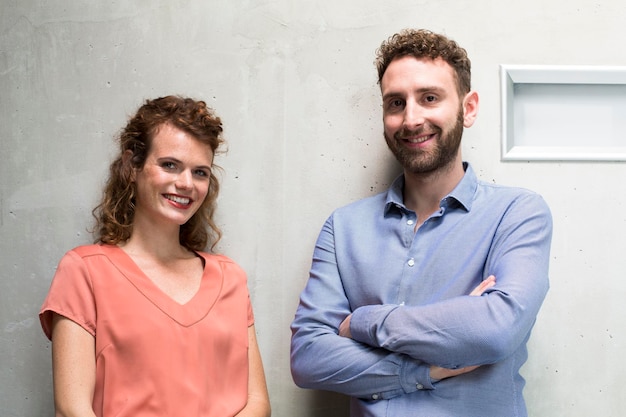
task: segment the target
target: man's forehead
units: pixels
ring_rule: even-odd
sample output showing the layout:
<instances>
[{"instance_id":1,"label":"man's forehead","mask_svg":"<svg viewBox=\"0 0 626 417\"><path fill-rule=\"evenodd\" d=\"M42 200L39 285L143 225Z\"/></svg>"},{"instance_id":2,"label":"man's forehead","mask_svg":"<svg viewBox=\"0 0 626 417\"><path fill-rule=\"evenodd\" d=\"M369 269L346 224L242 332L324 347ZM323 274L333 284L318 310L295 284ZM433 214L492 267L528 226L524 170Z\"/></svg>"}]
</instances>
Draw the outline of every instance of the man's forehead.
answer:
<instances>
[{"instance_id":1,"label":"man's forehead","mask_svg":"<svg viewBox=\"0 0 626 417\"><path fill-rule=\"evenodd\" d=\"M390 89L394 89L400 86L404 86L408 83L424 84L424 86L444 88L451 87L450 82L456 89L456 76L454 70L446 61L439 57L434 59L429 57L422 57L418 58L408 55L406 55L395 59L390 63L382 77L380 85L383 94Z\"/></svg>"}]
</instances>

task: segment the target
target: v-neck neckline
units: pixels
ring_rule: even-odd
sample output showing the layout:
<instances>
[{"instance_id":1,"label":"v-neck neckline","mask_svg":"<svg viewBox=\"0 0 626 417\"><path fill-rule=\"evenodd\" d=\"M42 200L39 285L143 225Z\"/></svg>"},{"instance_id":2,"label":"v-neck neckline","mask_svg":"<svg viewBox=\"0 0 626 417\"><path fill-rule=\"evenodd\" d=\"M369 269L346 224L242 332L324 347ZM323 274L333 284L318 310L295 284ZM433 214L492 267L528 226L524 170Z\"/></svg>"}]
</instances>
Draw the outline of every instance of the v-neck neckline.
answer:
<instances>
[{"instance_id":1,"label":"v-neck neckline","mask_svg":"<svg viewBox=\"0 0 626 417\"><path fill-rule=\"evenodd\" d=\"M109 245L103 245L103 250L116 260L114 264L133 286L147 299L160 310L181 325L190 326L196 323L207 315L217 300L222 290L224 279L221 263L212 258L207 254L200 252L193 252L203 260L204 265L200 285L196 293L184 304L179 303L163 291L150 279L124 250L117 246Z\"/></svg>"}]
</instances>

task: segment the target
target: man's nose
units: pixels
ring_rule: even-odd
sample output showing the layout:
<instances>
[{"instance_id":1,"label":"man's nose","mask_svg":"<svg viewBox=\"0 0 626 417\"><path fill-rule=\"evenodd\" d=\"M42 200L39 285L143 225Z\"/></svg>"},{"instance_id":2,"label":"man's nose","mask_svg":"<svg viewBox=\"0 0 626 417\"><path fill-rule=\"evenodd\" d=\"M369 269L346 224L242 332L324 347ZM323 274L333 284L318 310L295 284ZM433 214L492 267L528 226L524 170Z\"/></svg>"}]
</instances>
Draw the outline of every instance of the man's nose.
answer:
<instances>
[{"instance_id":1,"label":"man's nose","mask_svg":"<svg viewBox=\"0 0 626 417\"><path fill-rule=\"evenodd\" d=\"M423 108L416 103L412 102L408 102L406 105L404 115L404 127L409 130L414 130L424 124L424 115Z\"/></svg>"}]
</instances>

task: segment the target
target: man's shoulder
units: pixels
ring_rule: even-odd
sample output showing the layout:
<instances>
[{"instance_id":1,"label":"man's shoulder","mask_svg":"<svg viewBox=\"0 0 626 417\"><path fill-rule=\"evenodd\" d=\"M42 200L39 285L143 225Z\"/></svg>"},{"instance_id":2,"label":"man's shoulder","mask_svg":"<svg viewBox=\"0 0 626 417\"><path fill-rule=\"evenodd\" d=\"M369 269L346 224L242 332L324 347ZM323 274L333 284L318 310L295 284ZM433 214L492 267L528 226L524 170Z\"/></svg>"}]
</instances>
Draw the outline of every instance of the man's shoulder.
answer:
<instances>
[{"instance_id":1,"label":"man's shoulder","mask_svg":"<svg viewBox=\"0 0 626 417\"><path fill-rule=\"evenodd\" d=\"M339 207L334 212L334 214L349 215L353 215L360 212L371 212L373 211L384 210L388 193L388 190L377 194L361 198L357 200Z\"/></svg>"},{"instance_id":2,"label":"man's shoulder","mask_svg":"<svg viewBox=\"0 0 626 417\"><path fill-rule=\"evenodd\" d=\"M520 207L526 207L533 210L537 210L549 212L549 208L543 196L537 192L523 187L499 184L479 181L476 195L476 199L482 202L493 206L502 205L508 207L515 205Z\"/></svg>"},{"instance_id":3,"label":"man's shoulder","mask_svg":"<svg viewBox=\"0 0 626 417\"><path fill-rule=\"evenodd\" d=\"M505 197L515 198L528 196L531 197L541 197L540 194L535 191L519 186L515 186L503 184L493 183L480 180L477 182L478 186L478 191L489 194L494 194L498 196Z\"/></svg>"}]
</instances>

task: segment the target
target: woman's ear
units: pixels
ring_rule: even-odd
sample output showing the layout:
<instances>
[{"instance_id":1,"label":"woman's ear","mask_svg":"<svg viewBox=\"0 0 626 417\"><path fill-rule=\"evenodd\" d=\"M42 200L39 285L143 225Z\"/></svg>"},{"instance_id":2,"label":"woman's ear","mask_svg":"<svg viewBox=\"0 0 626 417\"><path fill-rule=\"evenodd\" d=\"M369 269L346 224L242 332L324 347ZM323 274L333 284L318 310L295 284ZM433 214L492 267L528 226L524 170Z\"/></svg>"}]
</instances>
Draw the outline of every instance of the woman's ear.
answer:
<instances>
[{"instance_id":1,"label":"woman's ear","mask_svg":"<svg viewBox=\"0 0 626 417\"><path fill-rule=\"evenodd\" d=\"M135 182L136 176L136 170L134 166L133 165L132 159L134 155L132 151L128 148L122 155L122 166L126 169L129 174L129 181L131 182Z\"/></svg>"}]
</instances>

